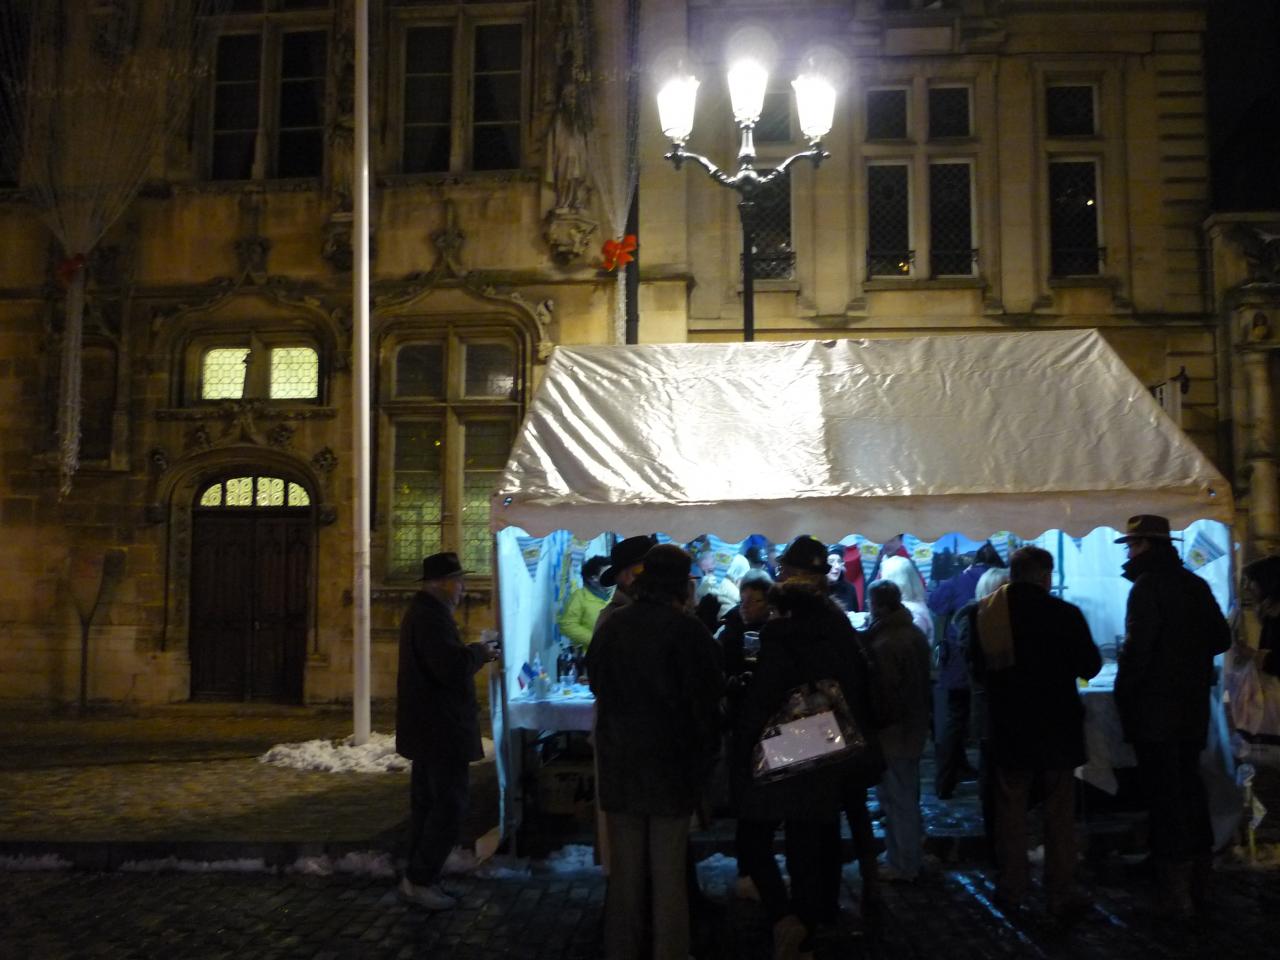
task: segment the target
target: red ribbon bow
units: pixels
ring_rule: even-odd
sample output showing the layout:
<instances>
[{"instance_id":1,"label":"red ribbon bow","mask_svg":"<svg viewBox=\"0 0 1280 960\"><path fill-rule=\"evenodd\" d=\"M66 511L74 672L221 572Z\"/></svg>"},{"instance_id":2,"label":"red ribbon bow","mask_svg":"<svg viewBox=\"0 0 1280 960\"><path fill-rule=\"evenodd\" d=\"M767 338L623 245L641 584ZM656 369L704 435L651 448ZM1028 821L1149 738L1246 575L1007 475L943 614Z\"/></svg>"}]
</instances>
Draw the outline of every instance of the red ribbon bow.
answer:
<instances>
[{"instance_id":1,"label":"red ribbon bow","mask_svg":"<svg viewBox=\"0 0 1280 960\"><path fill-rule=\"evenodd\" d=\"M59 280L64 286L69 286L77 273L86 266L87 261L85 255L77 254L59 262L56 267L56 273Z\"/></svg>"},{"instance_id":2,"label":"red ribbon bow","mask_svg":"<svg viewBox=\"0 0 1280 960\"><path fill-rule=\"evenodd\" d=\"M635 235L627 234L620 240L606 240L602 249L602 266L605 271L612 271L631 262L635 259L632 254L637 248L637 240Z\"/></svg>"}]
</instances>

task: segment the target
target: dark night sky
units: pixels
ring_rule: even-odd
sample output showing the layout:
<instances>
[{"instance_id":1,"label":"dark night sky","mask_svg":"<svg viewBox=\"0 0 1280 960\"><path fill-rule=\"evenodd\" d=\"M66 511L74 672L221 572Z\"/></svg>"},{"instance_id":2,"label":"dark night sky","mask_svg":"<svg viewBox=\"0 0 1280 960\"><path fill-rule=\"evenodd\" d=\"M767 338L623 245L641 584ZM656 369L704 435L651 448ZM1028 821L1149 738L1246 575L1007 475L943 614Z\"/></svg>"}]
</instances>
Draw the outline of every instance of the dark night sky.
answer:
<instances>
[{"instance_id":1,"label":"dark night sky","mask_svg":"<svg viewBox=\"0 0 1280 960\"><path fill-rule=\"evenodd\" d=\"M1213 174L1213 209L1217 211L1246 210L1280 210L1280 0L1208 0L1207 72L1211 159Z\"/></svg>"}]
</instances>

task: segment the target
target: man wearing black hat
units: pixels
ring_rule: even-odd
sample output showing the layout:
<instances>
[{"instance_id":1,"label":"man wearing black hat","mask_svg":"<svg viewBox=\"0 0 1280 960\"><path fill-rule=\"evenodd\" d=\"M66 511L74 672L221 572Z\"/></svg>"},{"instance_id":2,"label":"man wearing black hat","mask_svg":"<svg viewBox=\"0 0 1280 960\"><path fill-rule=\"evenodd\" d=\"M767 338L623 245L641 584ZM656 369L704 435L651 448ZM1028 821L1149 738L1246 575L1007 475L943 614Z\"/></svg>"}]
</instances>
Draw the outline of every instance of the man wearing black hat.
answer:
<instances>
[{"instance_id":1,"label":"man wearing black hat","mask_svg":"<svg viewBox=\"0 0 1280 960\"><path fill-rule=\"evenodd\" d=\"M639 557L644 569L634 579L634 600L608 619L601 617L586 655L591 687L596 697L596 749L598 799L605 816L610 844L610 875L605 907L605 956L610 960L638 959L648 926L654 960L684 960L690 953L690 923L686 872L688 825L709 777L720 731L718 706L723 686L718 647L703 626L687 612L691 556L673 543L654 546Z\"/></svg>"},{"instance_id":2,"label":"man wearing black hat","mask_svg":"<svg viewBox=\"0 0 1280 960\"><path fill-rule=\"evenodd\" d=\"M452 615L462 599L465 573L454 552L443 552L424 558L422 583L401 623L398 666L396 752L412 760L410 837L407 866L399 888L402 899L431 911L446 910L456 905L456 899L441 888L438 881L445 860L457 841L469 793L469 762L483 758L474 674L498 655L497 643L464 643Z\"/></svg>"},{"instance_id":3,"label":"man wearing black hat","mask_svg":"<svg viewBox=\"0 0 1280 960\"><path fill-rule=\"evenodd\" d=\"M1206 789L1198 771L1198 758L1208 736L1209 692L1214 682L1214 657L1230 646L1230 629L1206 582L1184 567L1172 543L1168 519L1154 514L1130 517L1125 534L1115 541L1127 545L1129 558L1123 575L1134 583L1127 602L1125 640L1119 659L1114 695L1127 740L1133 744L1149 810L1149 832L1161 906L1179 918L1189 919L1204 908L1213 841Z\"/></svg>"},{"instance_id":4,"label":"man wearing black hat","mask_svg":"<svg viewBox=\"0 0 1280 960\"><path fill-rule=\"evenodd\" d=\"M628 605L633 599L635 581L642 567L646 553L657 544L657 538L651 535L628 537L616 543L612 549L609 558L609 565L600 576L599 581L603 587L615 587L609 602L599 613L595 626L596 630L618 610Z\"/></svg>"}]
</instances>

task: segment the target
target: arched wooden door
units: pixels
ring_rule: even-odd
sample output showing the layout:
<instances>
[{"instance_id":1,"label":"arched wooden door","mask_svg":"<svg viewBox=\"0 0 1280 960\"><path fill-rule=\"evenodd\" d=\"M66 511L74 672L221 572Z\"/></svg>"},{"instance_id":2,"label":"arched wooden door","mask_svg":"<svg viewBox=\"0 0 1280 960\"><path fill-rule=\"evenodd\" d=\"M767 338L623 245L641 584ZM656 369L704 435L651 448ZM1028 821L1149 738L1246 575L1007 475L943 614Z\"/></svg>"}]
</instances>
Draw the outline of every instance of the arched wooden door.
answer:
<instances>
[{"instance_id":1,"label":"arched wooden door","mask_svg":"<svg viewBox=\"0 0 1280 960\"><path fill-rule=\"evenodd\" d=\"M258 700L301 703L311 601L313 522L309 496L304 487L277 477L237 476L211 484L198 495L193 517L190 647L192 700Z\"/></svg>"}]
</instances>

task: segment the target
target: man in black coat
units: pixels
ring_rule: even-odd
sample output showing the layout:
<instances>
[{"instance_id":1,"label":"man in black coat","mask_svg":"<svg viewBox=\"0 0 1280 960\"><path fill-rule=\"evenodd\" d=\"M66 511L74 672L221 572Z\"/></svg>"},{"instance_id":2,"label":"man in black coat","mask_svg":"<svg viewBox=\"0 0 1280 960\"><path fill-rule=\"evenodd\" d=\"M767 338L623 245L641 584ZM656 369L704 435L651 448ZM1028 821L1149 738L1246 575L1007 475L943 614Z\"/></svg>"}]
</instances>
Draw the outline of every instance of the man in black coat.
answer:
<instances>
[{"instance_id":1,"label":"man in black coat","mask_svg":"<svg viewBox=\"0 0 1280 960\"><path fill-rule=\"evenodd\" d=\"M464 593L464 573L454 552L437 553L423 560L422 589L415 595L400 627L397 697L396 752L412 760L410 840L407 866L398 891L404 900L430 910L449 910L457 901L439 887L438 879L446 858L457 840L469 793L469 762L483 758L474 674L499 655L496 643L463 643L453 615Z\"/></svg>"},{"instance_id":2,"label":"man in black coat","mask_svg":"<svg viewBox=\"0 0 1280 960\"><path fill-rule=\"evenodd\" d=\"M638 960L644 938L646 903L651 917L652 957L683 960L689 955L690 934L685 862L689 823L706 785L719 741L719 705L723 684L718 647L703 625L687 612L691 556L672 543L654 546L641 556L643 567L635 582L636 599L599 621L586 657L590 684L597 701L595 739L599 804L605 816L610 842L610 875L605 906L605 954L608 960Z\"/></svg>"},{"instance_id":3,"label":"man in black coat","mask_svg":"<svg viewBox=\"0 0 1280 960\"><path fill-rule=\"evenodd\" d=\"M980 601L970 653L975 678L985 686L988 698L987 716L995 807L994 839L999 870L997 889L1001 904L1017 909L1028 891L1027 822L1028 799L1034 784L1043 791L1045 879L1051 915L1070 920L1084 904L1075 893L1074 768L1085 762L1084 709L1078 693L1077 678L1090 679L1101 670L1101 658L1080 609L1050 594L1054 564L1052 555L1039 547L1022 547L1010 557L1010 583Z\"/></svg>"},{"instance_id":4,"label":"man in black coat","mask_svg":"<svg viewBox=\"0 0 1280 960\"><path fill-rule=\"evenodd\" d=\"M1150 847L1157 878L1159 901L1164 909L1187 920L1204 907L1204 895L1210 869L1213 839L1206 789L1199 772L1199 756L1207 741L1210 691L1214 683L1214 657L1230 647L1230 629L1206 581L1185 568L1172 544L1168 519L1155 515L1140 515L1130 518L1125 534L1115 542L1127 544L1129 558L1123 575L1133 582L1126 609L1126 636L1118 661L1115 696L1126 739L1133 744L1149 810Z\"/></svg>"}]
</instances>

